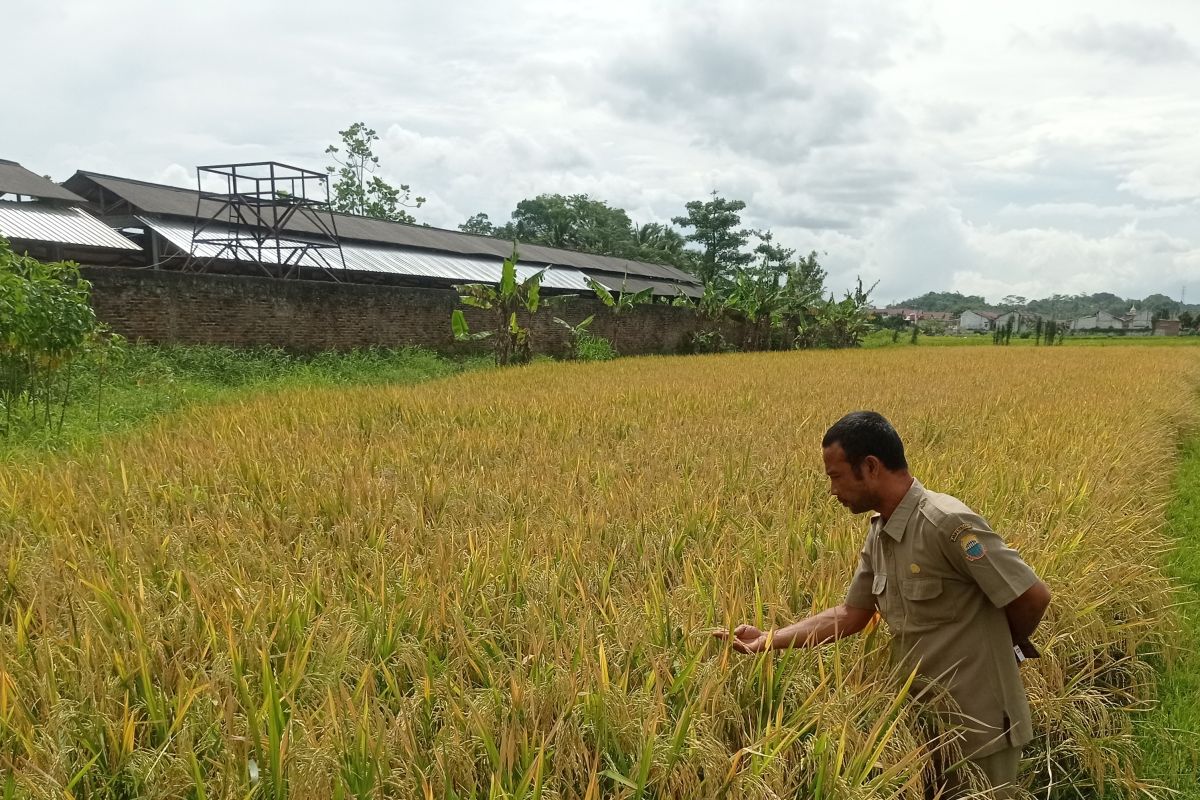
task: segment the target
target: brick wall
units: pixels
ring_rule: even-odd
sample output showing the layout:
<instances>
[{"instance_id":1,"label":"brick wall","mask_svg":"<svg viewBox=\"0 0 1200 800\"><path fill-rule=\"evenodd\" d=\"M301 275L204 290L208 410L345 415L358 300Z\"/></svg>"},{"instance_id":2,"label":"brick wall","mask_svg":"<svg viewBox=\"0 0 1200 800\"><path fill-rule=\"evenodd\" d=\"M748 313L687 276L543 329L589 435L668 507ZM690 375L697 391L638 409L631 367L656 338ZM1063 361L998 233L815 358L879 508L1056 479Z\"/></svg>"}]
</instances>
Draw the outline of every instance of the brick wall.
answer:
<instances>
[{"instance_id":1,"label":"brick wall","mask_svg":"<svg viewBox=\"0 0 1200 800\"><path fill-rule=\"evenodd\" d=\"M276 279L265 277L187 273L111 267L85 267L82 271L93 286L92 303L100 320L131 341L142 340L153 343L218 344L239 347L271 345L299 352L361 348L374 345L390 347L421 346L445 352L463 351L464 346L453 341L449 319L458 302L453 290ZM688 335L706 326L693 310L662 305L641 306L615 317L594 298L570 299L565 306L539 311L530 328L537 351L560 355L567 345L567 333L552 320L556 315L574 324L591 314L597 315L591 331L609 339L622 355L678 352ZM487 311L464 309L473 332L488 327ZM737 343L741 334L736 325L725 325L725 336Z\"/></svg>"}]
</instances>

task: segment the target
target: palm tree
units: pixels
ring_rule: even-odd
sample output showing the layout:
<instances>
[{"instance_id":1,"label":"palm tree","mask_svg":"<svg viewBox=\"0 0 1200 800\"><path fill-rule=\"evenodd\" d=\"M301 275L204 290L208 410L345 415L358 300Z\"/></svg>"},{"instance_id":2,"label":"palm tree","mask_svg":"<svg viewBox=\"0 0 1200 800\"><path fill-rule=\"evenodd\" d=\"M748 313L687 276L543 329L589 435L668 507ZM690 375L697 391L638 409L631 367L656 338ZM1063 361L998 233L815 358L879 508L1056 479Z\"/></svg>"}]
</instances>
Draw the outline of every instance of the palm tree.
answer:
<instances>
[{"instance_id":1,"label":"palm tree","mask_svg":"<svg viewBox=\"0 0 1200 800\"><path fill-rule=\"evenodd\" d=\"M685 239L678 231L664 224L651 222L640 225L635 224L631 226L629 244L630 257L656 262L672 264L678 266L680 261L685 258Z\"/></svg>"}]
</instances>

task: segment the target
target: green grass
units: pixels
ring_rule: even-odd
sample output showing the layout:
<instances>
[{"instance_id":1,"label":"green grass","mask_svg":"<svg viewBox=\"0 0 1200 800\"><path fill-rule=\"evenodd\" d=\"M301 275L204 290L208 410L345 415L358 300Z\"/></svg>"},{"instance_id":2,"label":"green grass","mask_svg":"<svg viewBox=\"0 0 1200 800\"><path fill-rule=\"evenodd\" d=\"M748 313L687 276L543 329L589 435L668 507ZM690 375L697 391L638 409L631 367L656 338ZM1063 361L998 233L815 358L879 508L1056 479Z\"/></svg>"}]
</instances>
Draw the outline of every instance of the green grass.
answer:
<instances>
[{"instance_id":1,"label":"green grass","mask_svg":"<svg viewBox=\"0 0 1200 800\"><path fill-rule=\"evenodd\" d=\"M240 350L215 346L171 346L130 345L102 377L95 366L76 366L71 378L71 400L59 430L57 409L53 410L53 425L35 424L26 409L6 436L3 431L4 414L0 408L0 462L22 459L48 451L90 446L104 436L128 430L152 418L192 404L228 401L251 392L298 386L319 386L414 383L492 364L489 357L450 359L420 348L378 349L300 356L275 349Z\"/></svg>"},{"instance_id":2,"label":"green grass","mask_svg":"<svg viewBox=\"0 0 1200 800\"><path fill-rule=\"evenodd\" d=\"M1169 532L1177 542L1167 564L1168 572L1179 584L1179 621L1181 628L1180 649L1160 668L1159 705L1141 723L1141 738L1145 761L1144 775L1177 790L1179 797L1200 800L1200 647L1196 646L1200 638L1200 435L1192 435L1182 448L1180 469L1176 477L1176 492L1168 513Z\"/></svg>"}]
</instances>

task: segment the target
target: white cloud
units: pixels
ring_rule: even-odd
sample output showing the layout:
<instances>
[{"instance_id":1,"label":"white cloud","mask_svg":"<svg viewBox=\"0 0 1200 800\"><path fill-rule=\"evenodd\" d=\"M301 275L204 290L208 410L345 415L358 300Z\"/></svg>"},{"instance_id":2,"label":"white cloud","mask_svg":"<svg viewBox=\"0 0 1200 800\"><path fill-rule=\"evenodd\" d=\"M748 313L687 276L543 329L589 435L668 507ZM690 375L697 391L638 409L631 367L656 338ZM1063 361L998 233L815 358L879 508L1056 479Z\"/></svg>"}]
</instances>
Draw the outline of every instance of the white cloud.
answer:
<instances>
[{"instance_id":1,"label":"white cloud","mask_svg":"<svg viewBox=\"0 0 1200 800\"><path fill-rule=\"evenodd\" d=\"M1191 161L1180 163L1152 163L1130 170L1118 187L1150 200L1159 201L1175 201L1200 199L1200 163Z\"/></svg>"},{"instance_id":2,"label":"white cloud","mask_svg":"<svg viewBox=\"0 0 1200 800\"><path fill-rule=\"evenodd\" d=\"M1052 203L1036 203L1024 206L1010 204L1000 209L998 213L1003 216L1027 218L1035 217L1069 219L1078 218L1099 219L1142 220L1180 217L1198 212L1196 207L1183 204L1177 204L1158 206L1139 206L1131 204L1111 205L1102 205L1085 202L1074 202Z\"/></svg>"},{"instance_id":3,"label":"white cloud","mask_svg":"<svg viewBox=\"0 0 1200 800\"><path fill-rule=\"evenodd\" d=\"M1103 236L1090 236L1060 229L1035 227L1002 229L989 225L972 225L949 207L907 209L888 217L865 237L864 274L880 281L879 298L897 301L929 291L952 290L996 300L1010 293L1030 297L1109 291L1129 297L1143 297L1151 293L1148 286L1175 295L1182 284L1195 281L1200 273L1200 249L1190 240L1130 222Z\"/></svg>"},{"instance_id":4,"label":"white cloud","mask_svg":"<svg viewBox=\"0 0 1200 800\"><path fill-rule=\"evenodd\" d=\"M1089 17L1056 31L1054 37L1060 42L1080 51L1143 65L1171 64L1180 62L1193 63L1200 59L1200 55L1192 44L1182 37L1172 24L1149 25L1134 21L1119 21L1104 23Z\"/></svg>"}]
</instances>

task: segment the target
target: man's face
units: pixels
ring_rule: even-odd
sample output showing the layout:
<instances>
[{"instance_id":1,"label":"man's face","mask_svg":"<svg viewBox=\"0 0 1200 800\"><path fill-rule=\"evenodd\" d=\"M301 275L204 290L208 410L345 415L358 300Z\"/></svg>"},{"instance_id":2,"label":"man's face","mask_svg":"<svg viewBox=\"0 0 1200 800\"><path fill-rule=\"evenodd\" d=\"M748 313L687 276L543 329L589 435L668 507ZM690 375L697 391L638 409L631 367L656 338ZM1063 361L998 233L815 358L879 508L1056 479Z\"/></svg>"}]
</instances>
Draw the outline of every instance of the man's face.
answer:
<instances>
[{"instance_id":1,"label":"man's face","mask_svg":"<svg viewBox=\"0 0 1200 800\"><path fill-rule=\"evenodd\" d=\"M872 484L866 462L860 466L859 475L855 474L840 443L835 443L829 447L823 449L823 457L826 473L830 480L830 493L854 514L864 513L873 509L877 503L878 496Z\"/></svg>"}]
</instances>

